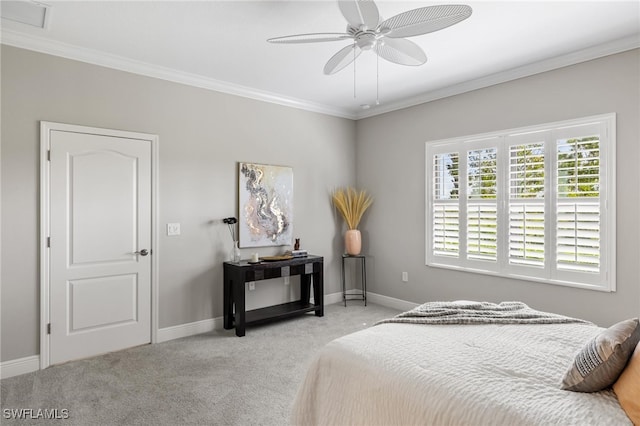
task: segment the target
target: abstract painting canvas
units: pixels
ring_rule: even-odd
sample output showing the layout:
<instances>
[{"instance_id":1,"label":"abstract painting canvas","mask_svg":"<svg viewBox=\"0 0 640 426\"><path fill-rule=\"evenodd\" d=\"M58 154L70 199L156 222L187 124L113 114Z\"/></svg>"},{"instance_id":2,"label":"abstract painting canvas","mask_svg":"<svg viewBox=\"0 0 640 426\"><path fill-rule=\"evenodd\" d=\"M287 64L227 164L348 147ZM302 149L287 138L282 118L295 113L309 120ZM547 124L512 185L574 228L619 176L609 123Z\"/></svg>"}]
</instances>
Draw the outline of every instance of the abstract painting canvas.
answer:
<instances>
[{"instance_id":1,"label":"abstract painting canvas","mask_svg":"<svg viewBox=\"0 0 640 426\"><path fill-rule=\"evenodd\" d=\"M239 238L240 247L253 247L291 245L292 241L293 197L293 172L291 167L264 165L248 163L239 163Z\"/></svg>"}]
</instances>

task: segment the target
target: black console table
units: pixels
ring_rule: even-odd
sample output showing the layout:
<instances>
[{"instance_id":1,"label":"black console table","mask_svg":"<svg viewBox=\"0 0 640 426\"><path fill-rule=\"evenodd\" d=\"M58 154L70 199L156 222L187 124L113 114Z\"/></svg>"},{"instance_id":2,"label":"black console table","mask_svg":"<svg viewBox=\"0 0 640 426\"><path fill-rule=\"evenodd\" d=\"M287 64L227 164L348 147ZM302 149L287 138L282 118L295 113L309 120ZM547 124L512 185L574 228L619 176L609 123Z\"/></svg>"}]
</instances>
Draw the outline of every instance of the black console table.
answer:
<instances>
[{"instance_id":1,"label":"black console table","mask_svg":"<svg viewBox=\"0 0 640 426\"><path fill-rule=\"evenodd\" d=\"M223 262L224 276L224 329L230 329L235 326L237 336L245 336L245 326L289 317L315 311L315 315L320 317L324 316L323 303L323 257L310 255L309 256L279 261L265 261L255 264L249 263L245 260L238 262ZM296 275L300 275L301 295L301 300L248 311L245 310L245 283L249 282ZM312 280L313 283L314 304L310 304L310 293Z\"/></svg>"}]
</instances>

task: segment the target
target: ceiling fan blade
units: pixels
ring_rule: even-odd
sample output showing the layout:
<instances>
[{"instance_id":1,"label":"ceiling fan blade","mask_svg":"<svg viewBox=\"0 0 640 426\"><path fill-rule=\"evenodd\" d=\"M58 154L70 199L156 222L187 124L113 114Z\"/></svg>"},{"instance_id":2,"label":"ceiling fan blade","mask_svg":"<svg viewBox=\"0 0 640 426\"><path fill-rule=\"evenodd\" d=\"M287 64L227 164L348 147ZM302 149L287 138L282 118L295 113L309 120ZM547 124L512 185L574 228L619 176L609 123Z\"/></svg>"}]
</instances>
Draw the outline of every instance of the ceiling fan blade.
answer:
<instances>
[{"instance_id":1,"label":"ceiling fan blade","mask_svg":"<svg viewBox=\"0 0 640 426\"><path fill-rule=\"evenodd\" d=\"M377 7L373 0L339 0L338 5L341 12L351 27L359 29L363 25L370 29L374 29L378 26L380 18L379 12Z\"/></svg>"},{"instance_id":2,"label":"ceiling fan blade","mask_svg":"<svg viewBox=\"0 0 640 426\"><path fill-rule=\"evenodd\" d=\"M381 29L387 29L390 31L384 35L393 38L399 38L416 36L440 30L455 24L469 17L472 13L472 8L466 5L438 5L414 9L394 16L386 20L379 25Z\"/></svg>"},{"instance_id":3,"label":"ceiling fan blade","mask_svg":"<svg viewBox=\"0 0 640 426\"><path fill-rule=\"evenodd\" d=\"M340 41L348 39L353 39L352 35L345 33L312 33L308 34L303 34L286 36L271 38L266 41L273 43L283 44L288 43L312 43L319 42Z\"/></svg>"},{"instance_id":4,"label":"ceiling fan blade","mask_svg":"<svg viewBox=\"0 0 640 426\"><path fill-rule=\"evenodd\" d=\"M355 44L351 44L338 51L335 55L331 57L327 63L324 68L324 74L329 75L336 73L344 68L352 62L359 56L362 51L360 47Z\"/></svg>"},{"instance_id":5,"label":"ceiling fan blade","mask_svg":"<svg viewBox=\"0 0 640 426\"><path fill-rule=\"evenodd\" d=\"M418 45L411 41L404 39L390 39L385 37L382 44L380 41L376 47L376 51L379 56L391 62L403 65L416 66L424 64L427 60L426 54L424 52Z\"/></svg>"}]
</instances>

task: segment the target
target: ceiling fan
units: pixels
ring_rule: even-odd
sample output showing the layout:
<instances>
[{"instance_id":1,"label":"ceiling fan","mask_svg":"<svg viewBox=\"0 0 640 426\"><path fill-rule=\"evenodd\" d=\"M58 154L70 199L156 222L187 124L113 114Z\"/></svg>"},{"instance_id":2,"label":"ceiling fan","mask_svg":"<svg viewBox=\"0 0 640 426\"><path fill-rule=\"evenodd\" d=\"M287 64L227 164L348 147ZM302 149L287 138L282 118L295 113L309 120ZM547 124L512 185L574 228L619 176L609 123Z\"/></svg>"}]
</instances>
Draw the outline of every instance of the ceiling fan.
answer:
<instances>
[{"instance_id":1,"label":"ceiling fan","mask_svg":"<svg viewBox=\"0 0 640 426\"><path fill-rule=\"evenodd\" d=\"M404 12L382 21L377 7L373 0L338 0L339 9L347 22L347 33L311 33L271 38L266 41L273 43L308 43L352 40L351 44L343 48L330 58L324 68L324 74L333 74L341 70L351 63L365 50L374 50L378 56L397 64L415 66L424 64L427 60L426 54L418 45L406 38L425 34L446 28L468 18L472 12L472 7L465 5L439 5L417 8Z\"/></svg>"}]
</instances>

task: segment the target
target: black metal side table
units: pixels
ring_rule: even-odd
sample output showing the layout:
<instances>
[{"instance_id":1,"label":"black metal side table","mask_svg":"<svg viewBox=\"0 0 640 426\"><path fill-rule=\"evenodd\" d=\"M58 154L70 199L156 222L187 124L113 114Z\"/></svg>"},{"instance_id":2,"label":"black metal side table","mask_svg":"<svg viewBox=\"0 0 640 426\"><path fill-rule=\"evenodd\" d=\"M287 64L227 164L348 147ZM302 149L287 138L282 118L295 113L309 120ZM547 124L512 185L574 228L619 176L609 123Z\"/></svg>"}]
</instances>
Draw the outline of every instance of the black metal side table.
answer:
<instances>
[{"instance_id":1,"label":"black metal side table","mask_svg":"<svg viewBox=\"0 0 640 426\"><path fill-rule=\"evenodd\" d=\"M347 300L363 300L366 307L366 256L361 254L357 255L343 254L342 257L342 289L343 301L346 308ZM353 294L347 295L346 291L345 278L345 259L360 259L361 267L361 273L362 287L361 294ZM347 297L349 296L358 296L356 297Z\"/></svg>"}]
</instances>

